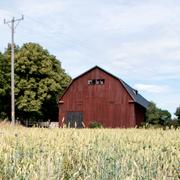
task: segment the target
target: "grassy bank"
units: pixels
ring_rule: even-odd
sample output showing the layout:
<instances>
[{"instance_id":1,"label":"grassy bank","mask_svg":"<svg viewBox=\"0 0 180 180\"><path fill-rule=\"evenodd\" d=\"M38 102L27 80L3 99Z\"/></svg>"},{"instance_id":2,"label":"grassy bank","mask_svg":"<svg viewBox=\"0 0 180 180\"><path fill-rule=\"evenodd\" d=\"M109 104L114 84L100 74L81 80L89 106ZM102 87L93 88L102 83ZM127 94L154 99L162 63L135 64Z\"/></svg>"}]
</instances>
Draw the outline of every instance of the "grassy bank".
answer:
<instances>
[{"instance_id":1,"label":"grassy bank","mask_svg":"<svg viewBox=\"0 0 180 180\"><path fill-rule=\"evenodd\" d=\"M177 179L180 174L180 130L168 130L164 131L159 129L154 130L134 129L51 129L40 129L36 128L12 127L8 125L0 125L0 179L91 179L101 179L105 180L114 179Z\"/></svg>"}]
</instances>

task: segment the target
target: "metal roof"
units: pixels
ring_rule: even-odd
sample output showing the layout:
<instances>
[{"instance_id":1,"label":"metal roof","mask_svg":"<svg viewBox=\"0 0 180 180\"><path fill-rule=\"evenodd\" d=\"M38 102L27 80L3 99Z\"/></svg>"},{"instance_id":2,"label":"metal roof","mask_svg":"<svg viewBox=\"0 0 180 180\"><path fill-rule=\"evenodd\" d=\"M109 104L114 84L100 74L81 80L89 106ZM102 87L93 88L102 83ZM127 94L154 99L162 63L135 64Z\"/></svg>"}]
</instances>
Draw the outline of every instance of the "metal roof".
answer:
<instances>
[{"instance_id":1,"label":"metal roof","mask_svg":"<svg viewBox=\"0 0 180 180\"><path fill-rule=\"evenodd\" d=\"M127 84L123 81L119 79L126 89L136 103L140 104L142 106L147 109L148 105L149 105L149 101L147 101L144 97L139 94L137 90L134 89Z\"/></svg>"}]
</instances>

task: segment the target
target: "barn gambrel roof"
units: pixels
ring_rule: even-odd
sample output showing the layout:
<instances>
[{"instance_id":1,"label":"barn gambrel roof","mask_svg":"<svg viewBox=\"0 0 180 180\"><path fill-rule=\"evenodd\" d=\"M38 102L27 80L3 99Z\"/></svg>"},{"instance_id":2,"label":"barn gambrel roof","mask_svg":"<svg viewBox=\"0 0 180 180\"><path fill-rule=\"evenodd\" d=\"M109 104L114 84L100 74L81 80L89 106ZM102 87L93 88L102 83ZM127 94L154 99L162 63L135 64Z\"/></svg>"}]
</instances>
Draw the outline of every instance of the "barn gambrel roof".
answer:
<instances>
[{"instance_id":1,"label":"barn gambrel roof","mask_svg":"<svg viewBox=\"0 0 180 180\"><path fill-rule=\"evenodd\" d=\"M98 69L108 74L114 78L120 81L120 82L126 90L128 93L132 98L134 102L138 104L147 109L148 105L149 105L149 101L147 100L142 96L138 93L138 91L133 88L126 83L124 81L112 74L98 66L94 66L94 67L90 69L82 74L73 79L71 83L68 87L63 94L60 99L61 99L66 92L74 81L77 79L78 79L84 75L95 69Z\"/></svg>"},{"instance_id":2,"label":"barn gambrel roof","mask_svg":"<svg viewBox=\"0 0 180 180\"><path fill-rule=\"evenodd\" d=\"M147 108L149 104L149 100L148 102L144 97L139 94L137 90L134 89L124 82L125 81L120 80L128 92L131 96L135 102L146 108Z\"/></svg>"}]
</instances>

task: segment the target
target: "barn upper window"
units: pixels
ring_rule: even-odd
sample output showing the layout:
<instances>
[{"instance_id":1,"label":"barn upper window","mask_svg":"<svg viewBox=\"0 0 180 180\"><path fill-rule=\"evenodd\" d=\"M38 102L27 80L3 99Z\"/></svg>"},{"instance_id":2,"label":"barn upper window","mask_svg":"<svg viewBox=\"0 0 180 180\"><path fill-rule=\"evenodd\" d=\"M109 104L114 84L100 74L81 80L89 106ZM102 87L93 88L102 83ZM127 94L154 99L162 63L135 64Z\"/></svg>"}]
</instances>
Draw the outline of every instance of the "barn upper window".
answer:
<instances>
[{"instance_id":1,"label":"barn upper window","mask_svg":"<svg viewBox=\"0 0 180 180\"><path fill-rule=\"evenodd\" d=\"M88 85L103 85L105 83L105 79L92 79L88 80Z\"/></svg>"}]
</instances>

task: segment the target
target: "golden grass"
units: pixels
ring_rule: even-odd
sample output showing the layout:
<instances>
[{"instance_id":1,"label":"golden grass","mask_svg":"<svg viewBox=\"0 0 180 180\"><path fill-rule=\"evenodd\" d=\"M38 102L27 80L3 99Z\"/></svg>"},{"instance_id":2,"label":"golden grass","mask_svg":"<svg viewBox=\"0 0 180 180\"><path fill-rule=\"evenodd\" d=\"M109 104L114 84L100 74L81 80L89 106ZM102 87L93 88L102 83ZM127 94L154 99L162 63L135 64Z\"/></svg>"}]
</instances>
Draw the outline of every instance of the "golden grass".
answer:
<instances>
[{"instance_id":1,"label":"golden grass","mask_svg":"<svg viewBox=\"0 0 180 180\"><path fill-rule=\"evenodd\" d=\"M27 128L19 126L14 127L10 125L6 124L4 125L0 125L0 179L83 179L88 179L92 180L97 179L109 180L114 179L155 179L159 180L164 179L178 179L180 175L180 130L168 130L164 131L160 129L153 130L137 129L49 129Z\"/></svg>"}]
</instances>

